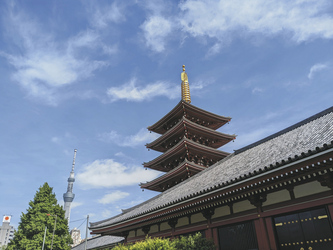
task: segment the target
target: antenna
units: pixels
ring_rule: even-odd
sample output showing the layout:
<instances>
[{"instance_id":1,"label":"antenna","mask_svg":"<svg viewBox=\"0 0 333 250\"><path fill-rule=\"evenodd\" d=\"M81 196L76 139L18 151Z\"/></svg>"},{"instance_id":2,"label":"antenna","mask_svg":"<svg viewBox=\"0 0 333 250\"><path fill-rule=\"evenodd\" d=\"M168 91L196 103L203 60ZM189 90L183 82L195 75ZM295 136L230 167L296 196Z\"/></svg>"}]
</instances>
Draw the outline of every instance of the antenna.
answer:
<instances>
[{"instance_id":1,"label":"antenna","mask_svg":"<svg viewBox=\"0 0 333 250\"><path fill-rule=\"evenodd\" d=\"M74 172L74 170L76 155L77 149L74 149L74 154L72 166L72 172Z\"/></svg>"}]
</instances>

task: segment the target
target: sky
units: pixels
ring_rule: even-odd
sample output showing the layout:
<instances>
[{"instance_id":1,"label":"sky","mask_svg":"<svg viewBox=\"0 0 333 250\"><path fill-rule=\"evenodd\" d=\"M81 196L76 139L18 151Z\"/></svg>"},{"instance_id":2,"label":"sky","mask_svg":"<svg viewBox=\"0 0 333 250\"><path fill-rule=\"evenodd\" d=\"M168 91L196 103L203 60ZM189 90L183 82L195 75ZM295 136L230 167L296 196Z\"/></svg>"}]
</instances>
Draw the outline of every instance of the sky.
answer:
<instances>
[{"instance_id":1,"label":"sky","mask_svg":"<svg viewBox=\"0 0 333 250\"><path fill-rule=\"evenodd\" d=\"M59 204L63 205L63 194L67 189L67 179L71 170L74 152L77 148L74 190L75 198L72 204L69 228L77 227L84 233L86 215L93 222L109 218L158 194L158 192L140 189L138 183L152 180L162 173L143 168L142 163L152 160L161 153L147 150L145 145L159 136L146 130L173 108L181 100L180 77L182 65L186 66L193 105L219 115L233 117L230 122L217 131L237 135L236 140L220 148L224 151L232 152L292 125L333 105L333 2L329 0L249 0L232 0L134 1L66 1L62 0L0 1L0 170L0 214L12 215L11 224L18 227L21 213L25 213L38 188L46 182L52 187Z\"/></svg>"}]
</instances>

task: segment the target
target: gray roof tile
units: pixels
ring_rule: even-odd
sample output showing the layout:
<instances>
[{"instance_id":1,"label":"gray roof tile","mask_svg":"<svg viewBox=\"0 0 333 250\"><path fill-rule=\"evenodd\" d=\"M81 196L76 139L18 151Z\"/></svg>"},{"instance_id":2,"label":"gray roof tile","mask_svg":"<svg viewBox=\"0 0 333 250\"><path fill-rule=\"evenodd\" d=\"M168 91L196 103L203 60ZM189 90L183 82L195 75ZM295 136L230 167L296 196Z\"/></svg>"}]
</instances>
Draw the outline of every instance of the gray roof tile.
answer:
<instances>
[{"instance_id":1,"label":"gray roof tile","mask_svg":"<svg viewBox=\"0 0 333 250\"><path fill-rule=\"evenodd\" d=\"M106 246L122 242L124 239L123 237L113 236L108 235L106 236L99 236L87 239L87 248L85 249L94 249L102 246ZM78 245L72 248L72 250L84 250L85 248L85 242L83 242Z\"/></svg>"}]
</instances>

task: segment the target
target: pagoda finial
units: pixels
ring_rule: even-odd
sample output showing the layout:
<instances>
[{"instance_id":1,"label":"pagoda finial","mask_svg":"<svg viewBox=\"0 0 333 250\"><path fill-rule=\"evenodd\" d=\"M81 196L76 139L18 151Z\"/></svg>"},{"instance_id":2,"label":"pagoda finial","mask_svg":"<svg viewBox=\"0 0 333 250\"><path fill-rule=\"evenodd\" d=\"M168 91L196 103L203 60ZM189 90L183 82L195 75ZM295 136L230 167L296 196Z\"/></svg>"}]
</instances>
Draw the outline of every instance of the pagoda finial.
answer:
<instances>
[{"instance_id":1,"label":"pagoda finial","mask_svg":"<svg viewBox=\"0 0 333 250\"><path fill-rule=\"evenodd\" d=\"M181 86L181 90L182 100L187 101L185 102L191 103L190 91L188 79L187 74L185 71L185 65L183 65L183 72L181 74L181 79L182 81Z\"/></svg>"}]
</instances>

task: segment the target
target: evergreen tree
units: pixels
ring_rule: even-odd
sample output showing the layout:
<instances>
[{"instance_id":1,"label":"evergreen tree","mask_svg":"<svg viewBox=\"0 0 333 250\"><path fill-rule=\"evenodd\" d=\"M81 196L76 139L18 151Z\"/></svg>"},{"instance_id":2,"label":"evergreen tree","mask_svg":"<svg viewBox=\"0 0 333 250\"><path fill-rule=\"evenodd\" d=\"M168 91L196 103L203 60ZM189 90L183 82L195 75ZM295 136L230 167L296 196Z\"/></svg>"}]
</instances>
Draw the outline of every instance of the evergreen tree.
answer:
<instances>
[{"instance_id":1,"label":"evergreen tree","mask_svg":"<svg viewBox=\"0 0 333 250\"><path fill-rule=\"evenodd\" d=\"M26 214L22 213L18 229L14 234L14 237L9 244L7 250L31 250L42 249L45 227L47 227L45 241L44 249L47 250L51 249L51 245L54 227L56 218L56 227L54 235L52 248L55 250L69 250L70 246L69 245L72 241L69 233L67 221L65 218L65 212L61 206L57 204L57 200L52 188L46 182L38 191L37 191L33 200L29 202L29 207Z\"/></svg>"}]
</instances>

